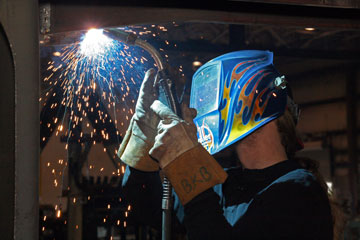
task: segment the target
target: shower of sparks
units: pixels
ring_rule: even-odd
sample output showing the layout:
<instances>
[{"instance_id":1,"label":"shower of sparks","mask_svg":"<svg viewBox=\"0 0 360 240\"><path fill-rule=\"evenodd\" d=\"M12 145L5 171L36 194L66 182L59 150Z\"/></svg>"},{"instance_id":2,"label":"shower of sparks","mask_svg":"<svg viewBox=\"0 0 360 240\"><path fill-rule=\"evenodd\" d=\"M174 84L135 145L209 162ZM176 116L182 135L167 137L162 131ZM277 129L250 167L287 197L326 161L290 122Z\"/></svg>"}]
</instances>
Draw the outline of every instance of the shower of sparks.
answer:
<instances>
[{"instance_id":1,"label":"shower of sparks","mask_svg":"<svg viewBox=\"0 0 360 240\"><path fill-rule=\"evenodd\" d=\"M118 121L116 117L119 111L124 118L119 126L124 126L124 121L128 121L134 112L133 108L143 76L146 70L155 66L151 57L148 53L138 47L127 46L102 34L102 30L92 29L85 34L80 42L64 46L61 50L54 52L54 60L48 62L47 75L43 80L50 88L40 100L44 108L56 109L64 114L60 116L56 115L49 117L45 111L41 117L42 121L49 120L40 124L46 124L50 131L55 131L56 135L66 136L70 138L80 138L84 136L84 132L89 133L90 137L94 143L100 139L114 142L114 135L119 136L119 131L112 132L105 126L111 123L117 130ZM89 114L96 115L96 119L92 119L92 125L96 125L102 129L97 129L88 123L84 125ZM48 98L56 98L58 94L59 100L52 102L50 106L46 106ZM42 142L48 141L46 136L42 136ZM79 128L81 132L74 133ZM120 108L115 105L119 103Z\"/></svg>"},{"instance_id":2,"label":"shower of sparks","mask_svg":"<svg viewBox=\"0 0 360 240\"><path fill-rule=\"evenodd\" d=\"M135 104L140 86L146 71L150 68L157 68L149 53L139 47L129 46L109 38L102 34L102 30L93 29L85 33L80 41L68 45L42 46L41 50L46 57L42 57L42 87L43 91L39 100L41 109L41 148L44 148L52 134L62 137L62 141L66 141L65 150L71 147L70 141L85 142L92 144L100 143L120 143L119 138L125 131L134 111ZM64 190L71 192L70 186L63 186L68 162L57 158L55 162L46 162L46 167L51 171L52 181L52 186L60 192ZM133 33L147 40L153 39L167 32L167 28L163 26L153 25L143 27L137 26L121 28L125 31ZM122 164L115 167L115 171L103 167L103 161L87 164L86 171L88 175L107 175L106 171L120 177L125 173L125 168ZM128 226L126 220L133 208L129 204L123 216L116 220L116 225ZM55 205L56 217L63 218L62 197L59 197L59 203ZM115 157L117 148L109 149L108 145L104 144L104 150ZM71 199L73 204L81 203L75 197ZM118 204L126 204L120 196ZM114 207L110 203L107 205L109 210ZM91 195L87 196L88 202L92 199ZM162 53L167 61L168 56ZM114 126L109 130L109 124ZM165 51L159 47L160 52ZM167 40L165 44L170 44Z\"/></svg>"}]
</instances>

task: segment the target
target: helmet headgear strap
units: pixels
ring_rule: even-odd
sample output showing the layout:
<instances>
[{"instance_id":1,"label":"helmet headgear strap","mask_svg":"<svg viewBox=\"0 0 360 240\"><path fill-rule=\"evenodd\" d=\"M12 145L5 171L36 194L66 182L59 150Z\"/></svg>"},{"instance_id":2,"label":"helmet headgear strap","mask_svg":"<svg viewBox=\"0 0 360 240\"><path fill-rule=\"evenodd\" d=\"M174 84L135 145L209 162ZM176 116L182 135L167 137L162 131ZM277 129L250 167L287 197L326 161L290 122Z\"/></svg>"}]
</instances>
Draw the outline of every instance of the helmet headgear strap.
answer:
<instances>
[{"instance_id":1,"label":"helmet headgear strap","mask_svg":"<svg viewBox=\"0 0 360 240\"><path fill-rule=\"evenodd\" d=\"M275 78L274 83L275 87L282 90L286 88L287 90L287 107L289 110L293 118L295 125L297 124L299 119L300 111L298 104L295 103L293 99L293 95L290 87L289 86L287 81L286 80L284 74L283 76Z\"/></svg>"}]
</instances>

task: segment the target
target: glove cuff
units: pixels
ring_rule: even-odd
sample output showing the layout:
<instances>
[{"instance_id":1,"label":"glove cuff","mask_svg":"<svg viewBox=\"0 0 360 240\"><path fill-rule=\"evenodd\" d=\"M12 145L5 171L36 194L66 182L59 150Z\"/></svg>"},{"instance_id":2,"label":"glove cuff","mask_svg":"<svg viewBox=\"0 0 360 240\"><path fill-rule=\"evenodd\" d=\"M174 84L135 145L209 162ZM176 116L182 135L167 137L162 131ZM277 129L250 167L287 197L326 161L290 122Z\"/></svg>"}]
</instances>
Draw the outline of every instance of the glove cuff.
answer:
<instances>
[{"instance_id":1,"label":"glove cuff","mask_svg":"<svg viewBox=\"0 0 360 240\"><path fill-rule=\"evenodd\" d=\"M217 184L224 183L227 177L227 173L223 169L209 153L199 144L195 147L182 154L162 169L164 173L171 183L181 202L184 205L201 193Z\"/></svg>"}]
</instances>

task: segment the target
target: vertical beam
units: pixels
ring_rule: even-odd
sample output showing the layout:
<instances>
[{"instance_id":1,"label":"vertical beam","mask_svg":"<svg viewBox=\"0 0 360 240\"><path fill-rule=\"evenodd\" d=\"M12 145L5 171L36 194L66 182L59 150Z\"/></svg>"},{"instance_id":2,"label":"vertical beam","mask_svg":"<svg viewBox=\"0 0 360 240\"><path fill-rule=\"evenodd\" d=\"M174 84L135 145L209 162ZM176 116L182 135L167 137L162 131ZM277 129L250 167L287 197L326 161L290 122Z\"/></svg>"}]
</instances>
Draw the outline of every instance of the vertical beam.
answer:
<instances>
[{"instance_id":1,"label":"vertical beam","mask_svg":"<svg viewBox=\"0 0 360 240\"><path fill-rule=\"evenodd\" d=\"M13 57L14 68L10 67L6 67L5 73L14 69L14 76L12 82L1 70L1 76L2 84L9 87L8 91L4 97L8 100L3 104L9 104L8 108L12 108L9 115L2 111L2 119L6 121L6 125L1 124L1 135L4 141L8 141L9 149L6 150L8 154L5 159L12 162L7 165L1 165L5 168L0 171L8 170L7 177L7 188L1 188L3 197L8 197L8 203L9 208L5 212L1 211L1 215L9 214L7 226L11 225L13 229L1 233L1 239L19 239L38 240L38 211L38 185L39 177L38 173L39 151L39 113L38 102L39 76L38 17L38 0L0 0L0 21L4 28L10 43ZM0 55L2 59L4 53L1 50ZM7 162L1 158L1 164ZM8 135L3 137L3 130Z\"/></svg>"},{"instance_id":2,"label":"vertical beam","mask_svg":"<svg viewBox=\"0 0 360 240\"><path fill-rule=\"evenodd\" d=\"M13 239L14 225L13 221L14 217L14 187L15 165L14 166L15 158L15 90L14 67L12 54L11 52L10 45L6 36L5 32L0 23L0 69L1 77L0 100L0 110L1 114L0 123L0 130L1 134L0 143L0 174L1 178L0 185L1 192L0 197L0 225L1 239Z\"/></svg>"},{"instance_id":3,"label":"vertical beam","mask_svg":"<svg viewBox=\"0 0 360 240\"><path fill-rule=\"evenodd\" d=\"M346 89L347 97L346 95L347 105L347 133L348 151L348 155L350 164L349 173L349 182L350 190L352 197L352 205L351 203L352 211L352 215L353 217L357 215L358 203L358 172L357 149L357 127L356 125L357 119L357 72L355 66L347 75L346 84Z\"/></svg>"},{"instance_id":4,"label":"vertical beam","mask_svg":"<svg viewBox=\"0 0 360 240\"><path fill-rule=\"evenodd\" d=\"M75 139L80 139L80 133L82 132L81 123L74 128L68 144L68 154L69 174L68 178L69 184L70 189L68 193L68 199L67 210L68 214L67 235L67 240L73 240L82 239L82 231L87 231L83 227L83 216L82 197L81 190L77 187L76 181L79 181L81 174L81 170L82 164L80 163L82 158L83 158L82 153L83 154L81 143L74 140ZM71 201L76 198L75 202Z\"/></svg>"},{"instance_id":5,"label":"vertical beam","mask_svg":"<svg viewBox=\"0 0 360 240\"><path fill-rule=\"evenodd\" d=\"M38 38L39 34L38 25L38 0L8 0L8 22L9 38L13 48L15 67L15 205L14 228L14 239L26 239L33 240L38 239L38 209L39 157L39 108L38 104L39 92L39 51Z\"/></svg>"}]
</instances>

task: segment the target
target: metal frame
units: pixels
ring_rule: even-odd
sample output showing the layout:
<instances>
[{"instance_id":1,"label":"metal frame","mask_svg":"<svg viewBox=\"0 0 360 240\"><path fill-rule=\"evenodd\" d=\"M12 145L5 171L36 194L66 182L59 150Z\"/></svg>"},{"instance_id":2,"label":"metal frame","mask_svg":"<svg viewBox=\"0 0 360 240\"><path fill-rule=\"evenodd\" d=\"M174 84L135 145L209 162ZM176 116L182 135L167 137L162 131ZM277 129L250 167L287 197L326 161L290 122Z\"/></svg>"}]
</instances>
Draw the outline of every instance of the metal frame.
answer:
<instances>
[{"instance_id":1,"label":"metal frame","mask_svg":"<svg viewBox=\"0 0 360 240\"><path fill-rule=\"evenodd\" d=\"M311 6L331 7L348 8L360 8L360 2L355 0L337 0L333 1L327 0L280 0L266 0L268 1L260 0L249 0L247 1L256 2L265 2L269 3L286 4L300 5ZM237 1L243 1L245 2L247 0L234 0Z\"/></svg>"},{"instance_id":2,"label":"metal frame","mask_svg":"<svg viewBox=\"0 0 360 240\"><path fill-rule=\"evenodd\" d=\"M0 89L0 109L2 116L7 116L6 120L0 122L1 135L0 144L0 156L1 160L0 169L0 174L3 180L0 183L0 189L7 194L2 194L0 197L0 212L2 213L0 217L0 231L5 234L1 237L5 239L10 239L13 234L14 224L12 220L14 219L14 187L15 157L15 145L14 147L15 139L14 135L15 129L15 112L14 108L15 104L13 96L8 94L14 92L14 63L10 45L4 30L0 22L0 52L2 53L0 59L0 69L2 82L2 86Z\"/></svg>"},{"instance_id":3,"label":"metal frame","mask_svg":"<svg viewBox=\"0 0 360 240\"><path fill-rule=\"evenodd\" d=\"M12 159L13 169L9 166L3 165L0 172L6 172L10 174L6 182L13 187L12 191L3 193L4 196L12 195L6 201L14 200L11 208L6 211L13 212L9 217L14 216L7 221L12 222L12 230L9 226L1 232L12 233L11 239L26 239L33 240L38 239L38 191L39 177L38 173L39 161L39 109L38 105L39 77L39 56L38 5L37 0L20 0L16 1L8 0L0 0L0 22L3 26L6 34L8 38L13 57L13 62L11 63L6 59L7 64L13 64L14 68L14 79L1 79L9 84L13 86L13 91L8 91L6 96L9 100L9 106L14 100L14 106L13 111L15 120L10 116L3 115L3 111L7 106L1 108L3 121L10 121L9 128L13 124L13 133L14 141L8 140L12 147L11 153L5 156L9 156L8 160ZM1 132L6 132L2 125ZM0 58L5 57L2 53ZM3 182L1 184L7 184Z\"/></svg>"},{"instance_id":4,"label":"metal frame","mask_svg":"<svg viewBox=\"0 0 360 240\"><path fill-rule=\"evenodd\" d=\"M285 26L314 27L332 28L353 29L360 29L360 9L330 8L300 5L274 4L269 4L253 2L233 1L223 1L221 5L208 5L203 8L196 8L188 4L183 4L175 3L169 4L151 2L151 6L147 5L142 1L136 1L136 5L132 4L127 1L123 1L117 5L111 4L106 5L107 1L100 5L80 4L59 4L50 2L51 10L50 33L55 33L89 29L94 26L98 28L130 25L148 23L158 23L176 21L206 21L228 23L257 24ZM280 1L284 3L287 1Z\"/></svg>"}]
</instances>

